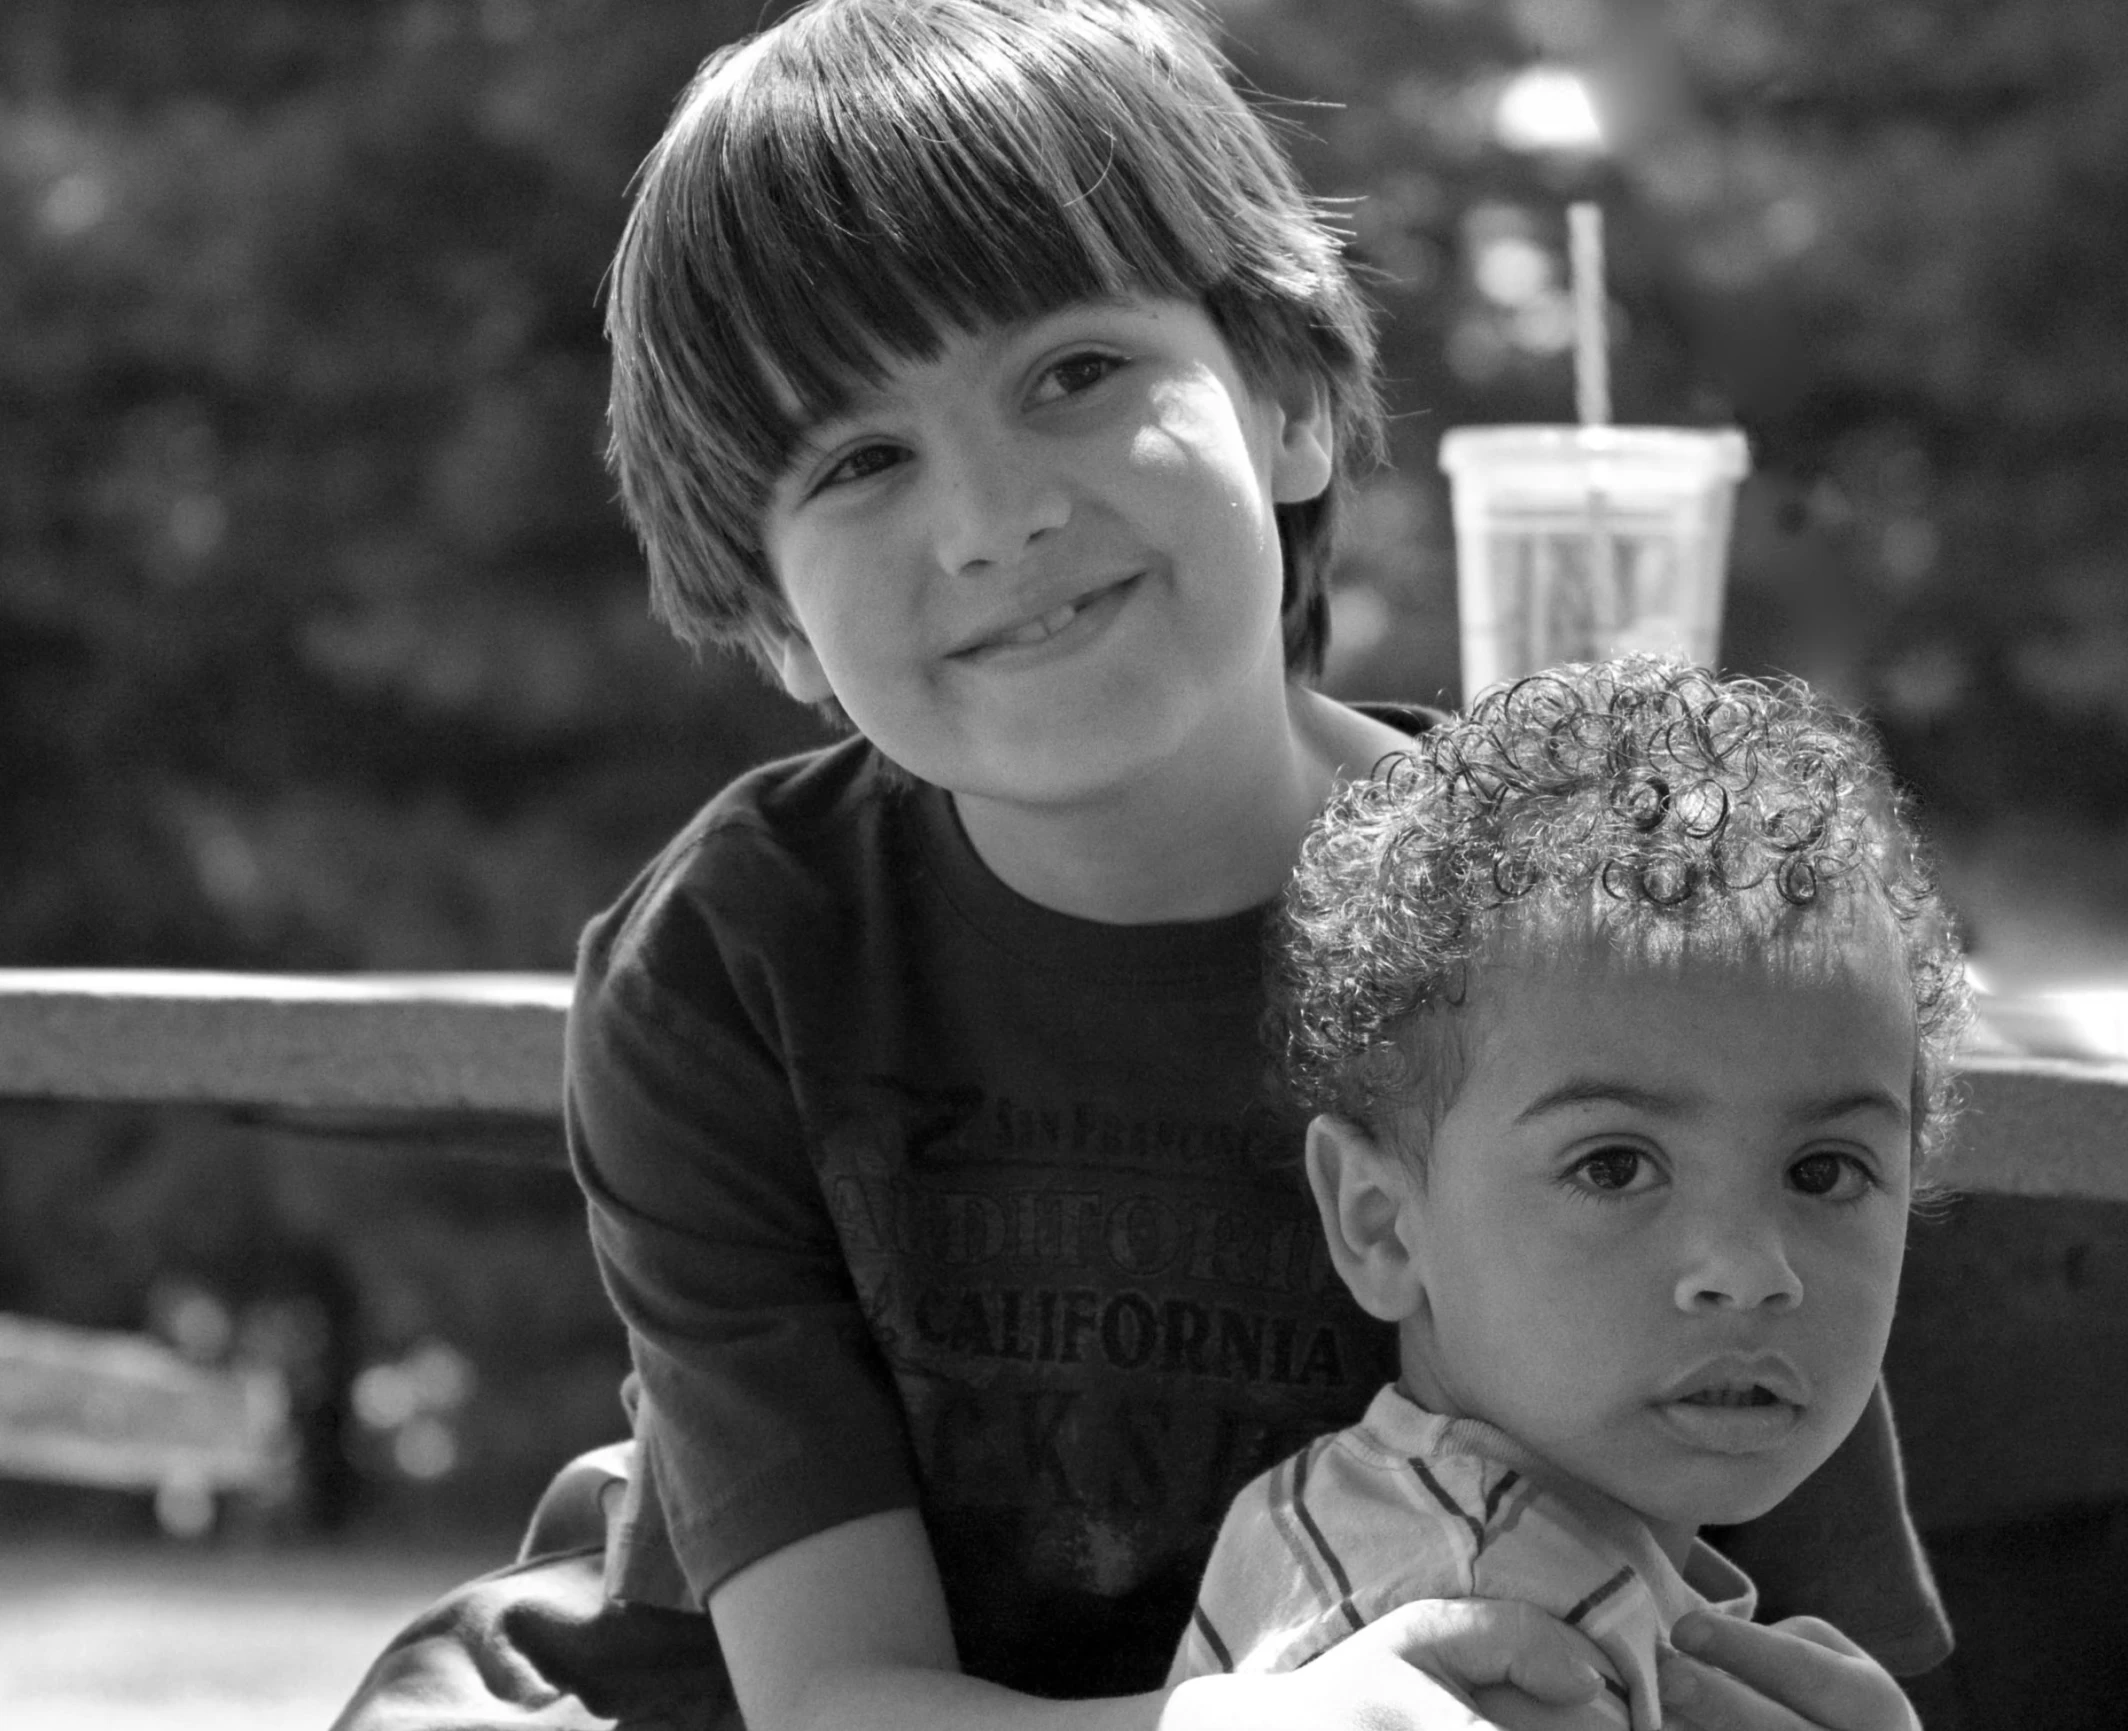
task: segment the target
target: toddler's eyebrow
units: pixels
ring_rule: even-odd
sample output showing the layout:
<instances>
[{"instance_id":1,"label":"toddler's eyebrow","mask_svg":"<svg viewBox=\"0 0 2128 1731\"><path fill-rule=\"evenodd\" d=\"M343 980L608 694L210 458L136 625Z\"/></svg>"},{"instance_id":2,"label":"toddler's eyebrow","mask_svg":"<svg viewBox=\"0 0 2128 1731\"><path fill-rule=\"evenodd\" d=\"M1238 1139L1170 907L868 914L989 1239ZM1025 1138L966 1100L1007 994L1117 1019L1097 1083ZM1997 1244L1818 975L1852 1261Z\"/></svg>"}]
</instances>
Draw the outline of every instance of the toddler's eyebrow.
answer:
<instances>
[{"instance_id":1,"label":"toddler's eyebrow","mask_svg":"<svg viewBox=\"0 0 2128 1731\"><path fill-rule=\"evenodd\" d=\"M1604 1077L1572 1078L1543 1094L1520 1111L1513 1122L1520 1124L1554 1111L1585 1104L1610 1104L1654 1116L1682 1116L1707 1104L1706 1096L1695 1092L1668 1093ZM1788 1109L1784 1116L1796 1124L1824 1123L1863 1113L1885 1116L1904 1127L1911 1119L1911 1103L1884 1089L1869 1086L1816 1099L1804 1100Z\"/></svg>"},{"instance_id":2,"label":"toddler's eyebrow","mask_svg":"<svg viewBox=\"0 0 2128 1731\"><path fill-rule=\"evenodd\" d=\"M1603 1077L1573 1078L1547 1091L1519 1112L1514 1121L1519 1124L1560 1109L1587 1104L1611 1104L1653 1115L1676 1116L1703 1102L1702 1096L1663 1093Z\"/></svg>"},{"instance_id":3,"label":"toddler's eyebrow","mask_svg":"<svg viewBox=\"0 0 2128 1731\"><path fill-rule=\"evenodd\" d=\"M1911 1101L1880 1088L1867 1087L1807 1104L1790 1114L1799 1121L1821 1122L1864 1113L1888 1117L1903 1127L1909 1123L1911 1116Z\"/></svg>"}]
</instances>

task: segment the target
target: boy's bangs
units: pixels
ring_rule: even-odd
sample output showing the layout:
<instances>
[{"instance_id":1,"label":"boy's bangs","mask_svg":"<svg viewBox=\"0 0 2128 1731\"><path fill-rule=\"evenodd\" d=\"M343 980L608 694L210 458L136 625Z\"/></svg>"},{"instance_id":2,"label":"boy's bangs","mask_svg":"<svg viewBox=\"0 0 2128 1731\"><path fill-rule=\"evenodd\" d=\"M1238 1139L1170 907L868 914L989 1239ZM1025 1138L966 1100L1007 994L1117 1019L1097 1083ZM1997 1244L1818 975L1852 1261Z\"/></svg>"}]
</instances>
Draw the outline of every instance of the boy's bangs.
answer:
<instances>
[{"instance_id":1,"label":"boy's bangs","mask_svg":"<svg viewBox=\"0 0 2128 1731\"><path fill-rule=\"evenodd\" d=\"M697 179L714 203L692 227L691 269L733 343L766 374L757 383L798 413L790 433L835 411L859 382L875 382L892 361L934 356L946 331L1038 316L1075 301L1136 292L1201 298L1231 268L1179 165L1145 146L1145 124L1088 125L1086 107L1100 107L1101 89L1066 90L1067 74L953 37L940 44L919 40L894 53L869 37L846 44L832 38L817 45L804 76L774 77L761 68L728 93L718 176Z\"/></svg>"},{"instance_id":2,"label":"boy's bangs","mask_svg":"<svg viewBox=\"0 0 2128 1731\"><path fill-rule=\"evenodd\" d=\"M811 0L768 33L710 57L645 165L611 274L606 325L614 359L608 456L650 562L654 606L686 640L757 644L760 630L789 624L760 540L766 508L802 437L901 362L934 358L950 334L1042 316L1074 303L1141 294L1202 304L1252 390L1304 377L1328 393L1342 476L1379 449L1369 318L1339 264L1337 239L1310 206L1264 122L1228 81L1198 0ZM1287 664L1317 670L1327 618L1322 592L1340 477L1321 498L1278 507L1287 578Z\"/></svg>"}]
</instances>

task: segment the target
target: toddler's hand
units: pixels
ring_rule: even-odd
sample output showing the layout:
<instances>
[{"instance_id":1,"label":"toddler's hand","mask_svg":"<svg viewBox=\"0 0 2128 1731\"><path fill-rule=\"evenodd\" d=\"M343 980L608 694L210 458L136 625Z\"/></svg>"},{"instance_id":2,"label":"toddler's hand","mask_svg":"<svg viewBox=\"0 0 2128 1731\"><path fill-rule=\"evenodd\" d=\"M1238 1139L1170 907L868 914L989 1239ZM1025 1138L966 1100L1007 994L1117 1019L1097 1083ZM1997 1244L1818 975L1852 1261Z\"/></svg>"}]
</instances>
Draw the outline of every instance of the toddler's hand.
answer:
<instances>
[{"instance_id":1,"label":"toddler's hand","mask_svg":"<svg viewBox=\"0 0 2128 1731\"><path fill-rule=\"evenodd\" d=\"M1159 1721L1159 1731L1500 1731L1470 1704L1470 1692L1504 1684L1539 1702L1565 1707L1591 1701L1601 1689L1600 1675L1587 1658L1588 1644L1562 1623L1526 1604L1502 1601L1419 1601L1392 1611L1303 1667L1287 1673L1202 1677L1175 1689Z\"/></svg>"},{"instance_id":2,"label":"toddler's hand","mask_svg":"<svg viewBox=\"0 0 2128 1731\"><path fill-rule=\"evenodd\" d=\"M1859 1647L1829 1625L1814 1618L1792 1618L1772 1626L1697 1611L1679 1620L1671 1636L1683 1653L1663 1655L1659 1672L1664 1731L1920 1731L1919 1721L1896 1681Z\"/></svg>"}]
</instances>

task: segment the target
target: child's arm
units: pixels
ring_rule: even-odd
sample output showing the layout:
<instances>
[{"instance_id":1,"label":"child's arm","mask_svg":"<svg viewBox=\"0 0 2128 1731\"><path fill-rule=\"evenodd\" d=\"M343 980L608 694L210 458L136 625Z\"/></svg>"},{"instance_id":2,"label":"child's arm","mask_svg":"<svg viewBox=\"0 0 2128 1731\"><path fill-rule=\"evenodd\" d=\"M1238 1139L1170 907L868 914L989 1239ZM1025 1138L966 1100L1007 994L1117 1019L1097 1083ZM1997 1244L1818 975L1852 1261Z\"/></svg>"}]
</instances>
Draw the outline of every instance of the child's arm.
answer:
<instances>
[{"instance_id":1,"label":"child's arm","mask_svg":"<svg viewBox=\"0 0 2128 1731\"><path fill-rule=\"evenodd\" d=\"M1199 1678L1173 1691L1102 1700L1050 1701L1022 1695L960 1674L936 1569L918 1515L905 1510L849 1522L787 1547L744 1569L710 1595L710 1608L749 1731L1229 1731L1497 1731L1419 1665L1471 1689L1502 1681L1559 1703L1587 1700L1597 1683L1562 1626L1524 1606L1470 1601L1414 1605L1388 1616L1304 1668L1279 1675Z\"/></svg>"}]
</instances>

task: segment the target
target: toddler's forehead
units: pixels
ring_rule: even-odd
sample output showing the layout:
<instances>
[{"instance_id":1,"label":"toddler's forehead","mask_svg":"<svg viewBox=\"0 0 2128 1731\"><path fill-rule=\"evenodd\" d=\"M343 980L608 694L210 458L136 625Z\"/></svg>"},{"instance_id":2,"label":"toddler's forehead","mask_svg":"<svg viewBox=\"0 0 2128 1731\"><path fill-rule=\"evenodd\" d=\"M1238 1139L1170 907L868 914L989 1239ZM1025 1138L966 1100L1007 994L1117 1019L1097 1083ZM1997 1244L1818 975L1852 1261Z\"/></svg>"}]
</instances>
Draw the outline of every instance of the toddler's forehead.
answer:
<instances>
[{"instance_id":1,"label":"toddler's forehead","mask_svg":"<svg viewBox=\"0 0 2128 1731\"><path fill-rule=\"evenodd\" d=\"M1856 889L1760 925L1739 921L1610 921L1554 911L1545 917L1525 908L1486 937L1464 970L1456 1005L1476 1054L1490 1031L1529 1007L1533 994L1562 993L1584 999L1591 989L1628 1015L1636 987L1660 978L1725 993L1762 986L1770 993L1797 986L1835 985L1911 1011L1915 984L1898 924L1879 896Z\"/></svg>"},{"instance_id":2,"label":"toddler's forehead","mask_svg":"<svg viewBox=\"0 0 2128 1731\"><path fill-rule=\"evenodd\" d=\"M1667 908L1612 893L1600 878L1563 894L1541 894L1493 910L1478 933L1472 968L1599 965L1624 969L1720 968L1790 978L1882 970L1903 974L1907 963L1897 919L1878 885L1859 876L1823 882L1813 901L1789 903L1769 882L1700 898L1689 908Z\"/></svg>"}]
</instances>

